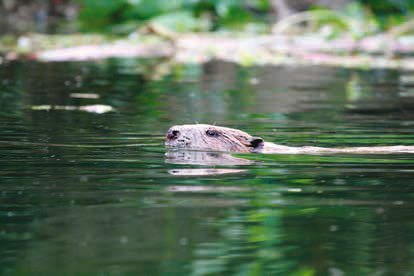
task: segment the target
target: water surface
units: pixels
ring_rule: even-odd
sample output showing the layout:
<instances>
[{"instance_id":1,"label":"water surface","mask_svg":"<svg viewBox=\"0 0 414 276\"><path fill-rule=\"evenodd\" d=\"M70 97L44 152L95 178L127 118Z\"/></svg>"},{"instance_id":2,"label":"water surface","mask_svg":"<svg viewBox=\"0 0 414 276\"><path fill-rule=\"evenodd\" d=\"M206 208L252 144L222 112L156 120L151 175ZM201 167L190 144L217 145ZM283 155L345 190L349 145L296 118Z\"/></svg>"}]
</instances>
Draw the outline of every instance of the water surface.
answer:
<instances>
[{"instance_id":1,"label":"water surface","mask_svg":"<svg viewBox=\"0 0 414 276\"><path fill-rule=\"evenodd\" d=\"M414 73L393 71L364 71L317 67L240 67L230 63L214 62L202 65L175 65L163 60L110 59L96 62L62 63L17 62L0 65L0 242L0 274L103 272L142 275L172 274L177 275L343 275L409 275L414 269L414 154L358 155L354 154L314 155L245 154L233 156L247 162L209 163L196 162L199 153L169 152L164 148L164 134L171 125L200 122L238 128L272 142L295 146L307 145L328 147L414 144ZM78 110L33 110L32 106L82 106L95 104L111 105L117 111L100 114ZM77 93L99 96L91 99L74 97ZM214 160L217 154L204 153Z\"/></svg>"}]
</instances>

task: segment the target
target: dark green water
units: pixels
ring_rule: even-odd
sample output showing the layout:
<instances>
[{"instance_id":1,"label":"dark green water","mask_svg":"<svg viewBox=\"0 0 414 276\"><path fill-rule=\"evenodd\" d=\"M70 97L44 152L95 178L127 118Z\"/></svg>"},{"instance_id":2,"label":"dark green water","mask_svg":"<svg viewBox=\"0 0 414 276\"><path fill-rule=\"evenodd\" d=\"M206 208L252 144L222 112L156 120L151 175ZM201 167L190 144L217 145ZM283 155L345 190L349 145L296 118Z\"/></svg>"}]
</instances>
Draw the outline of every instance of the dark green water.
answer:
<instances>
[{"instance_id":1,"label":"dark green water","mask_svg":"<svg viewBox=\"0 0 414 276\"><path fill-rule=\"evenodd\" d=\"M4 275L98 273L150 275L412 275L414 269L414 154L362 155L282 155L246 154L236 156L253 162L235 165L224 164L202 165L193 160L182 161L166 158L163 135L171 125L200 122L238 128L270 141L287 145L307 145L333 147L350 146L414 144L414 83L409 72L383 71L359 71L314 67L276 67L246 68L227 63L214 62L204 65L175 66L159 60L108 60L88 63L12 63L0 65L0 273ZM117 111L101 114L72 110L31 110L31 106L48 105L75 106L103 104L112 106ZM98 99L74 99L72 93L98 94Z\"/></svg>"}]
</instances>

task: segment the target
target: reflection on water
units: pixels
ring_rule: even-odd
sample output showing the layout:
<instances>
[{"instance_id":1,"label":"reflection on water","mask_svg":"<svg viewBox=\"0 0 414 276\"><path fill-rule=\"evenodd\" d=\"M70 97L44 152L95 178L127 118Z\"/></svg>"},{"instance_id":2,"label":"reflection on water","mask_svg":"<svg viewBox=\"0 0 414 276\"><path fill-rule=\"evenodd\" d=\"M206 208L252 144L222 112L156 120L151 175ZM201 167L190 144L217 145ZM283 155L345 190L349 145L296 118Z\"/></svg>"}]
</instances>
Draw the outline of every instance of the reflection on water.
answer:
<instances>
[{"instance_id":1,"label":"reflection on water","mask_svg":"<svg viewBox=\"0 0 414 276\"><path fill-rule=\"evenodd\" d=\"M247 165L253 163L250 160L236 157L230 154L218 152L199 151L191 150L170 150L165 153L166 159L166 163L174 164L205 165L213 166L216 165Z\"/></svg>"},{"instance_id":2,"label":"reflection on water","mask_svg":"<svg viewBox=\"0 0 414 276\"><path fill-rule=\"evenodd\" d=\"M378 274L403 275L413 271L414 167L413 154L367 155L337 154L332 156L316 155L229 154L195 151L177 151L164 149L164 134L171 125L200 122L239 128L270 141L285 145L330 147L412 145L414 140L411 73L392 71L353 71L316 67L241 67L228 63L214 62L203 65L176 65L160 60L114 59L89 63L9 63L0 66L0 213L0 274L11 274L101 272L143 275L175 274L264 275L367 275ZM103 105L112 107L116 111L101 114L79 110L34 110L30 107L43 106L86 106Z\"/></svg>"}]
</instances>

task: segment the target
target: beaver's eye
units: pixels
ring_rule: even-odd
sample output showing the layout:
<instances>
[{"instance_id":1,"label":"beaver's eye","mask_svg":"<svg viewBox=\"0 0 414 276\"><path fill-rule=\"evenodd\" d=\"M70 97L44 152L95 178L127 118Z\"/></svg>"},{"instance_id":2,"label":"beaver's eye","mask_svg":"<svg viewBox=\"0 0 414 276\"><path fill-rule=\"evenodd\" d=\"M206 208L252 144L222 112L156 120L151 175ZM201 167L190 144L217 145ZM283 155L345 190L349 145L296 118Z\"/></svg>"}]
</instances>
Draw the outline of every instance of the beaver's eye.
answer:
<instances>
[{"instance_id":1,"label":"beaver's eye","mask_svg":"<svg viewBox=\"0 0 414 276\"><path fill-rule=\"evenodd\" d=\"M219 133L217 131L211 130L207 130L206 133L206 135L211 137L215 137L219 136Z\"/></svg>"}]
</instances>

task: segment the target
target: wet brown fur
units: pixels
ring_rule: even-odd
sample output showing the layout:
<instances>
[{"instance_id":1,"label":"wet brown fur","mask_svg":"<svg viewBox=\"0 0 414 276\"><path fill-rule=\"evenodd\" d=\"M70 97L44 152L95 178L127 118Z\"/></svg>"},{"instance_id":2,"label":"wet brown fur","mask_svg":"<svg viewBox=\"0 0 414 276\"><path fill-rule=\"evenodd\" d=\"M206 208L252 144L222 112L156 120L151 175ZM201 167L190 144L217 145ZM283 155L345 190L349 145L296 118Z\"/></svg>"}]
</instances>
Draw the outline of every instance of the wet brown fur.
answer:
<instances>
[{"instance_id":1,"label":"wet brown fur","mask_svg":"<svg viewBox=\"0 0 414 276\"><path fill-rule=\"evenodd\" d=\"M208 150L228 152L250 152L273 153L308 154L341 153L402 153L400 152L414 153L414 146L390 146L368 147L336 148L327 148L307 146L303 147L292 147L280 145L268 142L264 142L261 138L254 137L247 133L237 129L216 126L204 124L195 124L193 125L179 125L171 127L167 133L167 138L165 143L167 147L195 149L196 150ZM172 136L173 131L177 131L176 133L178 137ZM213 131L215 135L211 136L208 131Z\"/></svg>"}]
</instances>

